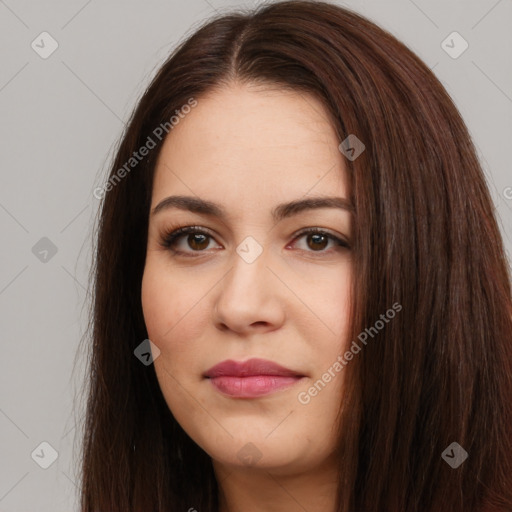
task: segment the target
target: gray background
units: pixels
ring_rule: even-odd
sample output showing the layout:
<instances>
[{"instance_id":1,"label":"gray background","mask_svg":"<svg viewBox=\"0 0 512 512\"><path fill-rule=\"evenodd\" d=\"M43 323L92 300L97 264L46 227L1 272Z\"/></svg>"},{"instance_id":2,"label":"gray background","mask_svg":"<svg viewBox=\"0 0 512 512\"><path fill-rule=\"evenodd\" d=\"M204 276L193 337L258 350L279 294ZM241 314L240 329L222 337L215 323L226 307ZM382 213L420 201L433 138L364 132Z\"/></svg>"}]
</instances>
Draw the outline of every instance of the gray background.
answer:
<instances>
[{"instance_id":1,"label":"gray background","mask_svg":"<svg viewBox=\"0 0 512 512\"><path fill-rule=\"evenodd\" d=\"M75 424L84 406L75 396L82 382L84 355L77 351L87 320L87 291L91 249L91 229L99 204L91 192L104 181L114 145L139 95L169 52L205 18L233 7L252 7L259 3L214 0L166 1L106 1L92 0L52 1L0 0L0 66L1 153L0 223L2 238L0 277L0 302L2 337L0 369L0 512L78 510L76 497L78 436ZM339 3L362 13L400 38L431 67L454 99L471 132L488 179L509 256L512 245L512 178L509 159L512 130L512 0L392 0L352 0ZM470 44L458 58L450 57L440 44L455 30ZM51 48L48 36L38 37L46 30L60 46L45 60L30 46L34 40L40 52ZM41 443L48 442L59 454L48 470L38 464L51 462L51 450ZM447 39L452 52L460 50L462 41Z\"/></svg>"}]
</instances>

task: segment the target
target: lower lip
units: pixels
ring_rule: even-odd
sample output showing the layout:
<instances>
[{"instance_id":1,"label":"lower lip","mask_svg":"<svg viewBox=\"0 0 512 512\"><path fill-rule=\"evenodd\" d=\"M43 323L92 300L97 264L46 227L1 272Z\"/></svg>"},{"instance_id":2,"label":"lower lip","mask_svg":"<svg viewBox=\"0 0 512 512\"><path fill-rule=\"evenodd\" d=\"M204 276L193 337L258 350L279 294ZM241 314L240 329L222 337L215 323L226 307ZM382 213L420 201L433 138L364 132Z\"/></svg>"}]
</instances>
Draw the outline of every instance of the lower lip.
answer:
<instances>
[{"instance_id":1,"label":"lower lip","mask_svg":"<svg viewBox=\"0 0 512 512\"><path fill-rule=\"evenodd\" d=\"M257 376L240 377L228 376L217 377L209 379L214 387L221 392L232 397L246 398L250 398L262 396L290 387L303 378L301 377L294 377L276 376L261 375Z\"/></svg>"}]
</instances>

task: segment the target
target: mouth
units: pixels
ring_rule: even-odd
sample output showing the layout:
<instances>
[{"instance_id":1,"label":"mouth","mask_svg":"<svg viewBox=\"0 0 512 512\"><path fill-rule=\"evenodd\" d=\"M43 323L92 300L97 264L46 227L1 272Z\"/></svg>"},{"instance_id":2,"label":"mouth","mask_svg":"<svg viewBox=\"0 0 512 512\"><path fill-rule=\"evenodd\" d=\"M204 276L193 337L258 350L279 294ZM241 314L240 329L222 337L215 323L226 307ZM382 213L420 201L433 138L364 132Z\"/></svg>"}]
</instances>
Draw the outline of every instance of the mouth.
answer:
<instances>
[{"instance_id":1,"label":"mouth","mask_svg":"<svg viewBox=\"0 0 512 512\"><path fill-rule=\"evenodd\" d=\"M239 398L253 398L266 395L291 387L306 376L301 373L284 367L272 361L254 358L244 362L229 360L224 361L214 366L204 373L203 377L209 380L216 390L227 396Z\"/></svg>"}]
</instances>

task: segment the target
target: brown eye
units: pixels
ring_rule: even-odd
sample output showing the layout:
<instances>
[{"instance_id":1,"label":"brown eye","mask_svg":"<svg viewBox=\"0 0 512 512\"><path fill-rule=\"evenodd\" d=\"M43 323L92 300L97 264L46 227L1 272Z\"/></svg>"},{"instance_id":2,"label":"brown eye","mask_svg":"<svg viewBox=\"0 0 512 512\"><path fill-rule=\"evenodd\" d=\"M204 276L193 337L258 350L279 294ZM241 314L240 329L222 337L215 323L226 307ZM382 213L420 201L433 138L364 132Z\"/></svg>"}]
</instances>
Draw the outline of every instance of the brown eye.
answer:
<instances>
[{"instance_id":1,"label":"brown eye","mask_svg":"<svg viewBox=\"0 0 512 512\"><path fill-rule=\"evenodd\" d=\"M195 250L202 250L207 248L209 243L209 236L199 233L193 233L188 235L187 240L189 247Z\"/></svg>"},{"instance_id":2,"label":"brown eye","mask_svg":"<svg viewBox=\"0 0 512 512\"><path fill-rule=\"evenodd\" d=\"M350 246L348 242L330 233L317 228L310 228L299 233L295 240L294 245L299 244L298 248L307 252L320 253L320 255L330 253L334 250L341 248L350 249ZM328 248L331 241L334 247ZM300 240L304 239L305 243ZM302 242L303 246L299 247Z\"/></svg>"},{"instance_id":3,"label":"brown eye","mask_svg":"<svg viewBox=\"0 0 512 512\"><path fill-rule=\"evenodd\" d=\"M324 234L315 233L307 235L306 241L307 240L308 247L314 250L324 250L327 245L329 241L329 237Z\"/></svg>"},{"instance_id":4,"label":"brown eye","mask_svg":"<svg viewBox=\"0 0 512 512\"><path fill-rule=\"evenodd\" d=\"M163 235L160 242L163 247L177 253L191 255L194 253L204 252L208 247L213 238L210 234L203 229L193 226L187 226Z\"/></svg>"}]
</instances>

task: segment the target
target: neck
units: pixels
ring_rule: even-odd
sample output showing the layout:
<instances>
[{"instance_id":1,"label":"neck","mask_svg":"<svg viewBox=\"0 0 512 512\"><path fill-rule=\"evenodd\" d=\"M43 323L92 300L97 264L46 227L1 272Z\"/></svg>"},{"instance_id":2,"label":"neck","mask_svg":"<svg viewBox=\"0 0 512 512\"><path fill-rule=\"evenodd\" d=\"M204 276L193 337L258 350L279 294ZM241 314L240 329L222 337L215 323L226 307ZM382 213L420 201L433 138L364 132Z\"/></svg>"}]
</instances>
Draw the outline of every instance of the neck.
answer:
<instances>
[{"instance_id":1,"label":"neck","mask_svg":"<svg viewBox=\"0 0 512 512\"><path fill-rule=\"evenodd\" d=\"M213 465L219 488L219 512L281 512L285 510L289 512L335 512L338 482L337 478L336 461L328 461L320 466L294 471L274 468L229 466L220 463L214 460Z\"/></svg>"}]
</instances>

